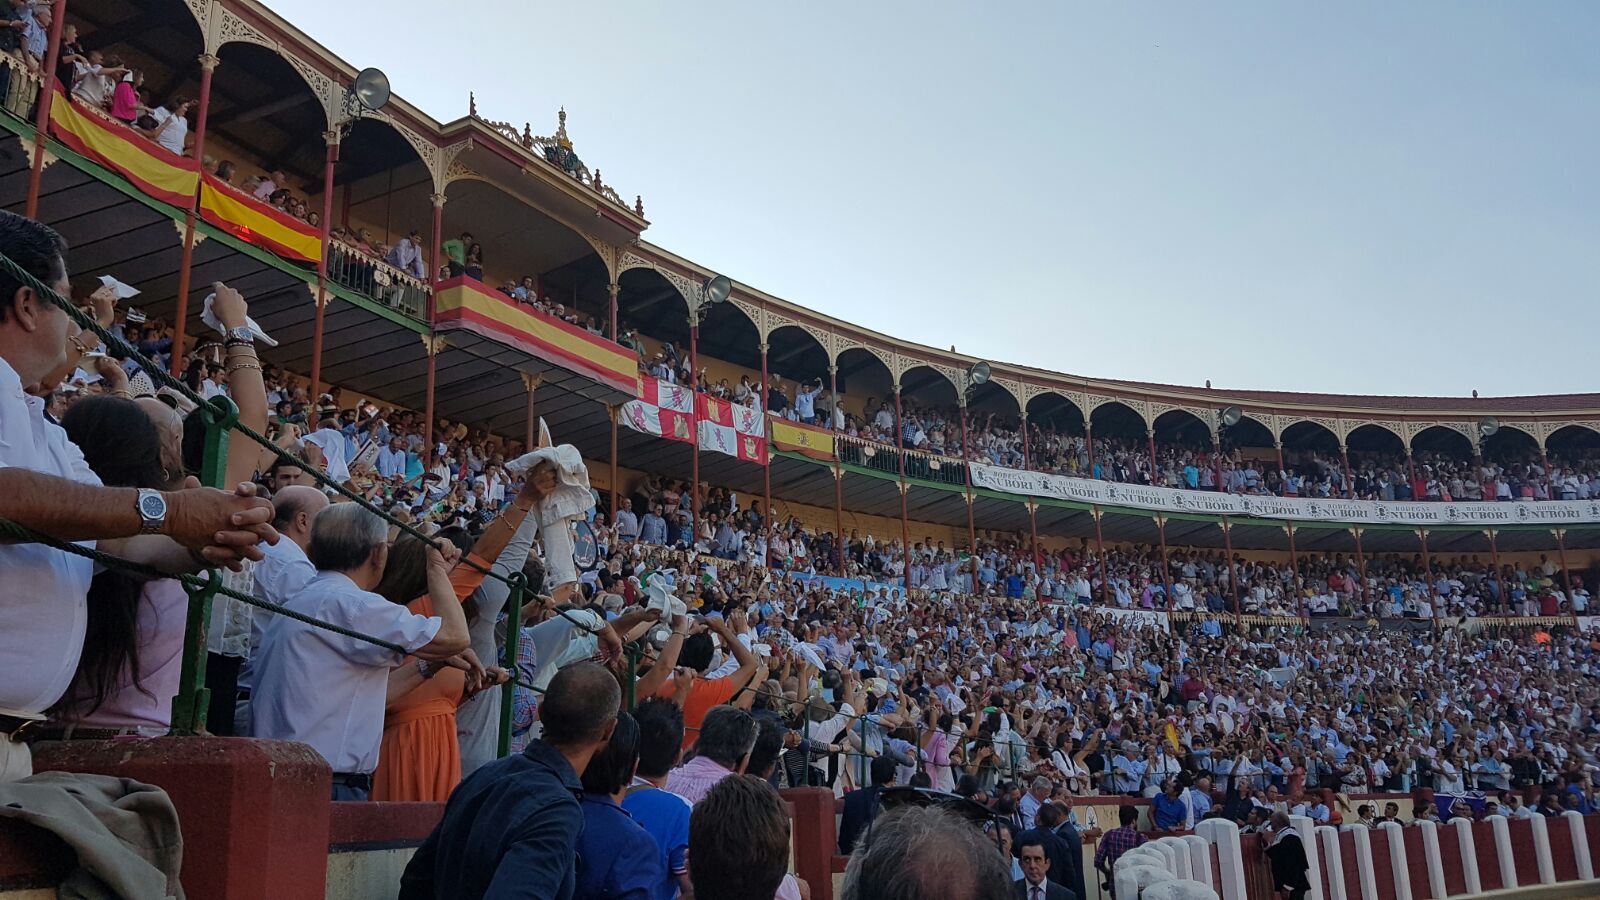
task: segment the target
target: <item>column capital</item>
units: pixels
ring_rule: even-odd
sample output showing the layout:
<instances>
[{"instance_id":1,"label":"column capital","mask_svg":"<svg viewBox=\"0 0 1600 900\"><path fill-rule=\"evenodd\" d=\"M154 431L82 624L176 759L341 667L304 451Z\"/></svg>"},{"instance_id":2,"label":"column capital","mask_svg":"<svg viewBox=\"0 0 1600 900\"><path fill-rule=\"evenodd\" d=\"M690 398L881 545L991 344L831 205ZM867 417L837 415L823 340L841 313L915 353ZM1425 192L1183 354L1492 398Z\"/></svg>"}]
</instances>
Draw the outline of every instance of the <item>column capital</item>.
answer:
<instances>
[{"instance_id":1,"label":"column capital","mask_svg":"<svg viewBox=\"0 0 1600 900\"><path fill-rule=\"evenodd\" d=\"M543 383L543 373L536 374L534 373L521 372L520 374L522 383L527 391L532 392L536 390Z\"/></svg>"},{"instance_id":2,"label":"column capital","mask_svg":"<svg viewBox=\"0 0 1600 900\"><path fill-rule=\"evenodd\" d=\"M1024 423L1028 420L1028 413L1026 409L1020 410L1019 417L1020 421Z\"/></svg>"},{"instance_id":3,"label":"column capital","mask_svg":"<svg viewBox=\"0 0 1600 900\"><path fill-rule=\"evenodd\" d=\"M608 290L611 296L614 298L620 293L620 285L618 281L613 281L608 284Z\"/></svg>"},{"instance_id":4,"label":"column capital","mask_svg":"<svg viewBox=\"0 0 1600 900\"><path fill-rule=\"evenodd\" d=\"M339 129L334 129L323 132L322 136L326 146L338 146L341 142L341 135Z\"/></svg>"},{"instance_id":5,"label":"column capital","mask_svg":"<svg viewBox=\"0 0 1600 900\"><path fill-rule=\"evenodd\" d=\"M838 369L837 364L830 364L828 367L828 371L831 377L837 375Z\"/></svg>"},{"instance_id":6,"label":"column capital","mask_svg":"<svg viewBox=\"0 0 1600 900\"><path fill-rule=\"evenodd\" d=\"M1498 533L1497 529L1489 528L1491 529L1486 529L1482 532L1492 544L1495 540Z\"/></svg>"},{"instance_id":7,"label":"column capital","mask_svg":"<svg viewBox=\"0 0 1600 900\"><path fill-rule=\"evenodd\" d=\"M435 208L441 208L445 205L446 199L446 194L442 193L433 193L430 197L432 204Z\"/></svg>"},{"instance_id":8,"label":"column capital","mask_svg":"<svg viewBox=\"0 0 1600 900\"><path fill-rule=\"evenodd\" d=\"M893 393L897 396L901 394L901 383L897 380L892 384L892 389Z\"/></svg>"},{"instance_id":9,"label":"column capital","mask_svg":"<svg viewBox=\"0 0 1600 900\"><path fill-rule=\"evenodd\" d=\"M1558 542L1563 541L1567 529L1563 528L1554 528L1549 530Z\"/></svg>"},{"instance_id":10,"label":"column capital","mask_svg":"<svg viewBox=\"0 0 1600 900\"><path fill-rule=\"evenodd\" d=\"M766 341L762 341L759 345L759 352L764 355L768 353L770 349L770 344Z\"/></svg>"},{"instance_id":11,"label":"column capital","mask_svg":"<svg viewBox=\"0 0 1600 900\"><path fill-rule=\"evenodd\" d=\"M198 61L203 71L212 71L219 65L220 60L216 55L208 53L203 53L198 56Z\"/></svg>"}]
</instances>

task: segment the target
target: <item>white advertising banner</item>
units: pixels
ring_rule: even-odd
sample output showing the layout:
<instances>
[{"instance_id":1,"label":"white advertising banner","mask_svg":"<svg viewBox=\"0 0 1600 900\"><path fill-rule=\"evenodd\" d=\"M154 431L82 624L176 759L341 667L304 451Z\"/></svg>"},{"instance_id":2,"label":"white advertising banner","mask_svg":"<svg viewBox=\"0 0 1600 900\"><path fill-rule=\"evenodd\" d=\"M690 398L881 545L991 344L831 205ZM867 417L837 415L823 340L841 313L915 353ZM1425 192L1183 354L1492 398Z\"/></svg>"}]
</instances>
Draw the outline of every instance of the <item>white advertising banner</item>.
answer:
<instances>
[{"instance_id":1,"label":"white advertising banner","mask_svg":"<svg viewBox=\"0 0 1600 900\"><path fill-rule=\"evenodd\" d=\"M1600 522L1600 501L1484 502L1432 502L1336 500L1229 494L1125 484L976 464L969 465L973 486L1012 494L1184 514L1243 516L1290 520L1426 526L1570 525Z\"/></svg>"}]
</instances>

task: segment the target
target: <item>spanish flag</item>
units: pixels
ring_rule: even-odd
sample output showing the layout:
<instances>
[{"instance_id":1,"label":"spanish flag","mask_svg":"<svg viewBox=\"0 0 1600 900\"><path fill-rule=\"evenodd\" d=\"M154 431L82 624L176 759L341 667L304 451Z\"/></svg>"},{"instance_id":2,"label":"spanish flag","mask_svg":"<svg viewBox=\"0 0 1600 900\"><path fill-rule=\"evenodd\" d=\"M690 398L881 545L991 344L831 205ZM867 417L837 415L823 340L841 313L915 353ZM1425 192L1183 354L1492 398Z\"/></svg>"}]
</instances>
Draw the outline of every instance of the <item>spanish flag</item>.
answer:
<instances>
[{"instance_id":1,"label":"spanish flag","mask_svg":"<svg viewBox=\"0 0 1600 900\"><path fill-rule=\"evenodd\" d=\"M481 282L461 276L440 284L434 296L435 330L462 329L517 348L621 392L636 396L639 389L636 356L626 348L548 315L527 311L500 293L491 293Z\"/></svg>"},{"instance_id":2,"label":"spanish flag","mask_svg":"<svg viewBox=\"0 0 1600 900\"><path fill-rule=\"evenodd\" d=\"M275 209L251 196L226 185L207 173L200 185L200 217L243 240L260 246L284 257L314 263L322 257L322 245L320 231L308 223Z\"/></svg>"},{"instance_id":3,"label":"spanish flag","mask_svg":"<svg viewBox=\"0 0 1600 900\"><path fill-rule=\"evenodd\" d=\"M771 415L772 444L778 449L793 451L815 459L830 460L835 459L835 446L833 433L826 429L793 422Z\"/></svg>"},{"instance_id":4,"label":"spanish flag","mask_svg":"<svg viewBox=\"0 0 1600 900\"><path fill-rule=\"evenodd\" d=\"M123 124L83 108L59 91L50 108L49 132L59 141L76 152L118 173L147 195L186 210L191 207L199 181L200 169L196 161L173 153Z\"/></svg>"}]
</instances>

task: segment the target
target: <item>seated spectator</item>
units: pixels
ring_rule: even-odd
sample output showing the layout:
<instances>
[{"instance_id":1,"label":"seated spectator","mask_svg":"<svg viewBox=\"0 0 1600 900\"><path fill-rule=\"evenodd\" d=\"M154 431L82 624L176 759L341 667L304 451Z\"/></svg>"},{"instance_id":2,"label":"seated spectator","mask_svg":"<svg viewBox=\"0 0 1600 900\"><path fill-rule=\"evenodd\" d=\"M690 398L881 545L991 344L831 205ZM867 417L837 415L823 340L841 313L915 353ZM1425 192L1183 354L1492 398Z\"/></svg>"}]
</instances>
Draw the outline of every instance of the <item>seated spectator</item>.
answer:
<instances>
[{"instance_id":1,"label":"seated spectator","mask_svg":"<svg viewBox=\"0 0 1600 900\"><path fill-rule=\"evenodd\" d=\"M801 893L787 874L790 852L790 820L786 807L773 786L753 776L739 775L724 779L708 791L691 815L688 847L689 873L695 900L748 900L771 897L781 900L798 900Z\"/></svg>"},{"instance_id":2,"label":"seated spectator","mask_svg":"<svg viewBox=\"0 0 1600 900\"><path fill-rule=\"evenodd\" d=\"M727 777L744 773L757 738L757 724L749 713L731 706L714 706L706 715L694 746L696 754L693 759L671 772L665 788L695 805L717 783Z\"/></svg>"},{"instance_id":3,"label":"seated spectator","mask_svg":"<svg viewBox=\"0 0 1600 900\"><path fill-rule=\"evenodd\" d=\"M861 834L866 831L881 809L881 794L884 789L893 786L895 781L896 763L892 757L880 756L871 760L870 769L871 785L846 793L838 840L840 853L849 855Z\"/></svg>"},{"instance_id":4,"label":"seated spectator","mask_svg":"<svg viewBox=\"0 0 1600 900\"><path fill-rule=\"evenodd\" d=\"M640 729L631 715L621 712L608 746L592 758L581 778L584 790L580 799L585 823L577 846L578 860L575 900L600 900L604 898L629 898L649 900L665 881L665 871L653 837L619 805L634 778L639 759Z\"/></svg>"},{"instance_id":5,"label":"seated spectator","mask_svg":"<svg viewBox=\"0 0 1600 900\"><path fill-rule=\"evenodd\" d=\"M617 720L622 695L615 676L597 664L581 663L561 669L551 681L537 711L544 733L519 754L503 758L481 768L453 791L441 821L408 863L400 885L399 900L479 900L486 897L571 897L576 887L576 850L585 823L579 796L584 787L578 776L609 743Z\"/></svg>"},{"instance_id":6,"label":"seated spectator","mask_svg":"<svg viewBox=\"0 0 1600 900\"><path fill-rule=\"evenodd\" d=\"M366 642L343 636L279 615L264 630L252 693L251 716L254 737L306 742L324 756L334 772L334 800L367 799L379 758L385 700L393 670L404 662L404 656ZM413 672L427 678L441 661L455 657L470 646L465 616L448 578L459 553L452 544L427 550L428 591L436 616L415 615L372 591L382 580L389 553L387 523L357 504L337 504L316 516L307 555L319 574L285 605L304 615L398 644L419 657Z\"/></svg>"},{"instance_id":7,"label":"seated spectator","mask_svg":"<svg viewBox=\"0 0 1600 900\"><path fill-rule=\"evenodd\" d=\"M918 900L927 896L955 900L1010 900L1014 895L1009 863L973 824L936 808L904 807L882 817L875 824L867 843L850 856L839 900ZM691 841L691 873L697 858Z\"/></svg>"},{"instance_id":8,"label":"seated spectator","mask_svg":"<svg viewBox=\"0 0 1600 900\"><path fill-rule=\"evenodd\" d=\"M640 755L636 775L621 801L622 808L651 835L659 854L663 880L652 889L650 896L664 900L671 900L680 890L687 895L691 890L685 853L688 844L691 803L666 789L667 778L682 756L683 719L681 710L671 699L651 698L639 704L634 713L640 731Z\"/></svg>"}]
</instances>

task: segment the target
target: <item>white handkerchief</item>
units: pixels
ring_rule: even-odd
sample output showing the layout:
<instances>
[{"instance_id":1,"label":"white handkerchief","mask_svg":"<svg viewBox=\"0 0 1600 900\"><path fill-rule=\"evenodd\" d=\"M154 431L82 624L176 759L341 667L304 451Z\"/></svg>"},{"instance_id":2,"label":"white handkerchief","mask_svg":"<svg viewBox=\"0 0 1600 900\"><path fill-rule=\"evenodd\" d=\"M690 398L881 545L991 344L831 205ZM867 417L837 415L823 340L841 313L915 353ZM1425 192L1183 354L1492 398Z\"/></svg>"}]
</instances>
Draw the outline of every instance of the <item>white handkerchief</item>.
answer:
<instances>
[{"instance_id":1,"label":"white handkerchief","mask_svg":"<svg viewBox=\"0 0 1600 900\"><path fill-rule=\"evenodd\" d=\"M206 296L201 317L203 323L211 327L221 334L226 334L226 330L220 321L215 315L212 309L215 298L215 293ZM246 325L255 336L257 340L271 347L278 347L278 342L266 334L253 319L247 316Z\"/></svg>"},{"instance_id":2,"label":"white handkerchief","mask_svg":"<svg viewBox=\"0 0 1600 900\"><path fill-rule=\"evenodd\" d=\"M109 275L101 275L100 280L103 285L114 289L117 300L126 300L139 295L141 292L137 289L122 282L113 276Z\"/></svg>"}]
</instances>

